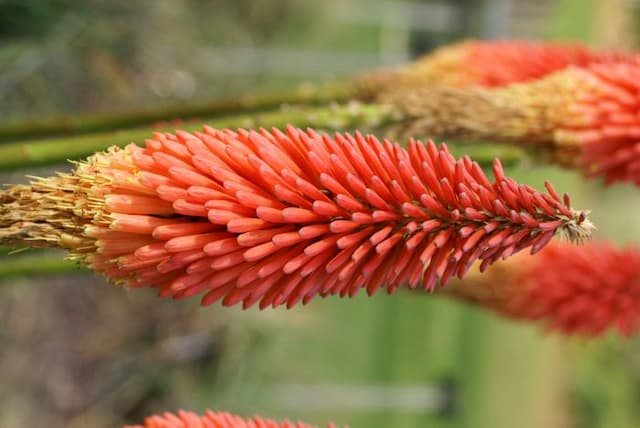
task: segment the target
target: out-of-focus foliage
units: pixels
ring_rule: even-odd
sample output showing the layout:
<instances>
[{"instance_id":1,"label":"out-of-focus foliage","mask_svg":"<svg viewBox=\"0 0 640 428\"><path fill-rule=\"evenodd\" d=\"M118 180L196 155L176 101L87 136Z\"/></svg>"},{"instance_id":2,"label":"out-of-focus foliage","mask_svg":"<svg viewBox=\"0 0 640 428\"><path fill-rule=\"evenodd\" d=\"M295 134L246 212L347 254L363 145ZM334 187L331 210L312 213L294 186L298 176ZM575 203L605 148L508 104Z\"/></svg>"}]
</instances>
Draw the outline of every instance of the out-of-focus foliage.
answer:
<instances>
[{"instance_id":1,"label":"out-of-focus foliage","mask_svg":"<svg viewBox=\"0 0 640 428\"><path fill-rule=\"evenodd\" d=\"M581 344L576 346L573 369L575 373L573 389L573 403L578 426L582 428L604 428L608 427L625 428L632 428L637 427L640 420L640 408L637 403L640 398L640 341L633 339L626 341L618 337L610 336L597 343Z\"/></svg>"},{"instance_id":2,"label":"out-of-focus foliage","mask_svg":"<svg viewBox=\"0 0 640 428\"><path fill-rule=\"evenodd\" d=\"M3 285L0 301L0 374L0 426L94 427L98 428L120 426L125 422L138 421L161 408L187 407L197 405L192 398L235 382L252 354L262 354L261 336L267 331L263 322L260 331L253 322L234 324L232 314L221 315L219 310L202 311L198 306L158 300L146 293L127 293L104 284L101 278L89 274L53 277L44 284L26 284L20 280Z\"/></svg>"},{"instance_id":3,"label":"out-of-focus foliage","mask_svg":"<svg viewBox=\"0 0 640 428\"><path fill-rule=\"evenodd\" d=\"M240 90L254 84L261 76L257 73L237 77L213 79L216 57L208 48L237 45L248 47L265 44L287 29L286 22L289 15L309 13L303 2L269 0L257 3L230 0L170 2L166 1L142 2L91 0L72 2L65 0L13 1L0 3L0 96L4 100L0 107L0 114L6 118L76 111L80 112L129 108L132 104L149 105L162 100L204 98Z\"/></svg>"},{"instance_id":4,"label":"out-of-focus foliage","mask_svg":"<svg viewBox=\"0 0 640 428\"><path fill-rule=\"evenodd\" d=\"M72 4L72 0L44 0L40 1L28 0L2 0L0 3L0 39L24 38L31 39L38 39L46 36L50 29L61 16L68 11Z\"/></svg>"}]
</instances>

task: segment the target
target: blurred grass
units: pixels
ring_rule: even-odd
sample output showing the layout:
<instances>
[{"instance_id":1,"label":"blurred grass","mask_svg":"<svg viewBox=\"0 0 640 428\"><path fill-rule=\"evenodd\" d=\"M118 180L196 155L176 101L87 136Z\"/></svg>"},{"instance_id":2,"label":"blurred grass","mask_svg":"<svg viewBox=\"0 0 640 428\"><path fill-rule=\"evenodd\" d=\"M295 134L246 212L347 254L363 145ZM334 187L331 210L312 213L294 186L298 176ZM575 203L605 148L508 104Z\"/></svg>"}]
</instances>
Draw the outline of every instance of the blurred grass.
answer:
<instances>
[{"instance_id":1,"label":"blurred grass","mask_svg":"<svg viewBox=\"0 0 640 428\"><path fill-rule=\"evenodd\" d=\"M552 39L556 39L587 42L593 42L593 27L595 23L593 15L598 0L556 0L554 3L554 12L548 28L548 36Z\"/></svg>"}]
</instances>

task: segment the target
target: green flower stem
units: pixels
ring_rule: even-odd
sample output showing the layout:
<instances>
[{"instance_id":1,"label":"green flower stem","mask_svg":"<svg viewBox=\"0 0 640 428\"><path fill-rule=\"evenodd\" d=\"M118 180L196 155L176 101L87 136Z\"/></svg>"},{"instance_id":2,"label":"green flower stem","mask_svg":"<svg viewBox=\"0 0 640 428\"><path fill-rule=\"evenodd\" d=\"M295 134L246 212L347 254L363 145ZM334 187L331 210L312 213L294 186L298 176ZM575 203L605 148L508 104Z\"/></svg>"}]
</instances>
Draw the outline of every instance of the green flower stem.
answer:
<instances>
[{"instance_id":1,"label":"green flower stem","mask_svg":"<svg viewBox=\"0 0 640 428\"><path fill-rule=\"evenodd\" d=\"M40 254L20 255L8 256L0 258L0 280L4 280L10 278L43 275L49 275L73 273L85 273L90 272L88 268L68 260L62 258L60 254L48 252L40 252Z\"/></svg>"},{"instance_id":2,"label":"green flower stem","mask_svg":"<svg viewBox=\"0 0 640 428\"><path fill-rule=\"evenodd\" d=\"M353 130L358 129L364 132L379 131L396 119L386 106L371 104L350 104L344 106L305 108L299 108L220 118L194 123L184 123L179 128L188 131L200 130L203 123L218 128L229 128L284 127L289 124L301 127L313 127L320 130ZM128 130L69 137L44 139L0 145L0 171L51 164L68 160L78 160L114 145L121 146L134 142L141 144L155 132L159 131L172 132L175 128L151 128ZM452 145L452 151L457 155L467 154L483 165L489 165L496 156L507 165L521 161L525 156L523 151L515 147L491 145L463 144L459 146ZM375 134L382 135L382 131Z\"/></svg>"},{"instance_id":3,"label":"green flower stem","mask_svg":"<svg viewBox=\"0 0 640 428\"><path fill-rule=\"evenodd\" d=\"M266 93L251 94L214 100L198 104L165 106L161 108L105 114L64 116L37 120L27 120L0 124L0 141L18 140L65 135L76 135L151 125L156 122L212 117L217 118L240 114L246 114L272 110L283 105L292 104L312 106L346 101L356 96L356 87L350 81L302 86L292 90Z\"/></svg>"},{"instance_id":4,"label":"green flower stem","mask_svg":"<svg viewBox=\"0 0 640 428\"><path fill-rule=\"evenodd\" d=\"M218 128L227 128L284 127L289 124L301 127L312 126L319 129L352 129L356 128L369 129L374 128L389 120L390 116L386 108L376 105L354 105L333 107L299 108L228 117L181 124L178 128L187 131L201 130L203 124ZM161 131L168 132L174 131L176 126L169 127L126 130L77 136L43 139L0 145L0 170L11 170L19 168L50 164L67 160L77 160L114 145L121 146L134 142L141 144L155 132Z\"/></svg>"}]
</instances>

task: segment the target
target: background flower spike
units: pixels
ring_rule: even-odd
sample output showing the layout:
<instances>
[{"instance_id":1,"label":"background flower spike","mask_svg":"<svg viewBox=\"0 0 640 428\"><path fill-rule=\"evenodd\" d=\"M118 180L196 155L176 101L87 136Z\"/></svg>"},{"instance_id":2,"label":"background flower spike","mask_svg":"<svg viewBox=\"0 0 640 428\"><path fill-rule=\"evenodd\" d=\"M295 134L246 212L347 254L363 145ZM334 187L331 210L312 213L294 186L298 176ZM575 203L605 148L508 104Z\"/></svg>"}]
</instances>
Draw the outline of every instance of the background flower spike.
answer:
<instances>
[{"instance_id":1,"label":"background flower spike","mask_svg":"<svg viewBox=\"0 0 640 428\"><path fill-rule=\"evenodd\" d=\"M180 411L175 414L167 412L161 415L155 415L146 418L144 424L140 425L128 425L122 428L200 428L204 427L227 428L318 428L314 425L311 425L303 422L277 421L262 418L258 416L248 419L225 412L215 412L208 410L201 416L192 412ZM328 423L325 428L338 428L332 423Z\"/></svg>"},{"instance_id":2,"label":"background flower spike","mask_svg":"<svg viewBox=\"0 0 640 428\"><path fill-rule=\"evenodd\" d=\"M555 72L571 66L583 67L593 63L602 63L633 58L631 54L604 50L595 50L578 43L538 42L519 40L501 40L495 41L467 40L462 42L444 46L420 58L416 61L394 70L381 70L365 74L356 80L361 92L373 97L380 92L391 88L433 85L444 85L458 87L480 86L485 87L496 87L538 79Z\"/></svg>"},{"instance_id":3,"label":"background flower spike","mask_svg":"<svg viewBox=\"0 0 640 428\"><path fill-rule=\"evenodd\" d=\"M199 133L154 134L144 148L133 144L100 153L77 165L75 172L37 180L30 185L15 186L2 193L3 212L0 216L0 243L70 248L71 257L82 261L117 284L129 287L155 287L163 297L183 298L204 292L203 305L221 300L226 306L241 303L246 308L259 302L260 308L306 303L315 296L353 296L364 288L370 295L385 287L390 292L403 285L431 290L455 276L462 277L475 260L481 260L481 269L527 248L534 253L542 249L557 233L565 234L571 241L580 242L589 237L592 227L584 212L573 210L548 182L546 194L506 177L499 161L494 162L495 181L491 184L478 164L467 157L455 160L446 147L410 140L407 148L358 133L329 135L289 127L286 131L218 130L206 127Z\"/></svg>"},{"instance_id":4,"label":"background flower spike","mask_svg":"<svg viewBox=\"0 0 640 428\"><path fill-rule=\"evenodd\" d=\"M395 127L396 135L436 135L480 140L509 142L525 146L550 158L561 165L581 169L588 177L602 177L608 183L625 181L640 185L640 59L634 58L626 60L595 62L584 67L569 67L538 80L491 89L478 87L462 89L451 86L430 86L414 87L409 90L390 91L383 98L406 117Z\"/></svg>"},{"instance_id":5,"label":"background flower spike","mask_svg":"<svg viewBox=\"0 0 640 428\"><path fill-rule=\"evenodd\" d=\"M617 248L611 243L592 241L580 247L555 242L545 248L535 257L520 255L495 265L482 275L471 274L463 281L454 282L442 292L454 297L491 309L509 318L539 321L549 329L567 334L577 334L597 336L614 329L626 336L636 333L640 326L640 249L636 246Z\"/></svg>"}]
</instances>

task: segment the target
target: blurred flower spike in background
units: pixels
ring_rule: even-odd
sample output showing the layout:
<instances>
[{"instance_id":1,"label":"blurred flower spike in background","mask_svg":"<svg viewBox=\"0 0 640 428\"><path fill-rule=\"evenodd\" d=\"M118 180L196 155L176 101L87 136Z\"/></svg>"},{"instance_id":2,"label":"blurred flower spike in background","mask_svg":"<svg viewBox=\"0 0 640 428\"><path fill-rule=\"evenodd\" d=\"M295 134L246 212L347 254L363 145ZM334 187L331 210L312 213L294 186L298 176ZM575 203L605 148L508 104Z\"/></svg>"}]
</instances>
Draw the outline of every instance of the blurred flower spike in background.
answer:
<instances>
[{"instance_id":1,"label":"blurred flower spike in background","mask_svg":"<svg viewBox=\"0 0 640 428\"><path fill-rule=\"evenodd\" d=\"M316 426L307 424L303 422L280 421L280 422L268 419L264 419L258 416L248 419L225 412L219 412L207 411L201 416L191 412L180 411L176 414L170 413L165 413L161 415L156 415L146 418L143 425L128 425L122 428L233 428L319 428ZM326 425L326 428L339 428L335 425L332 423Z\"/></svg>"},{"instance_id":2,"label":"blurred flower spike in background","mask_svg":"<svg viewBox=\"0 0 640 428\"><path fill-rule=\"evenodd\" d=\"M555 242L546 247L536 256L520 255L492 267L482 275L471 275L464 281L455 282L443 292L491 309L509 318L527 320L540 320L548 329L568 334L580 334L590 336L602 335L611 329L629 337L637 333L640 322L640 249L636 246L618 248L610 243L593 241L581 246Z\"/></svg>"}]
</instances>

